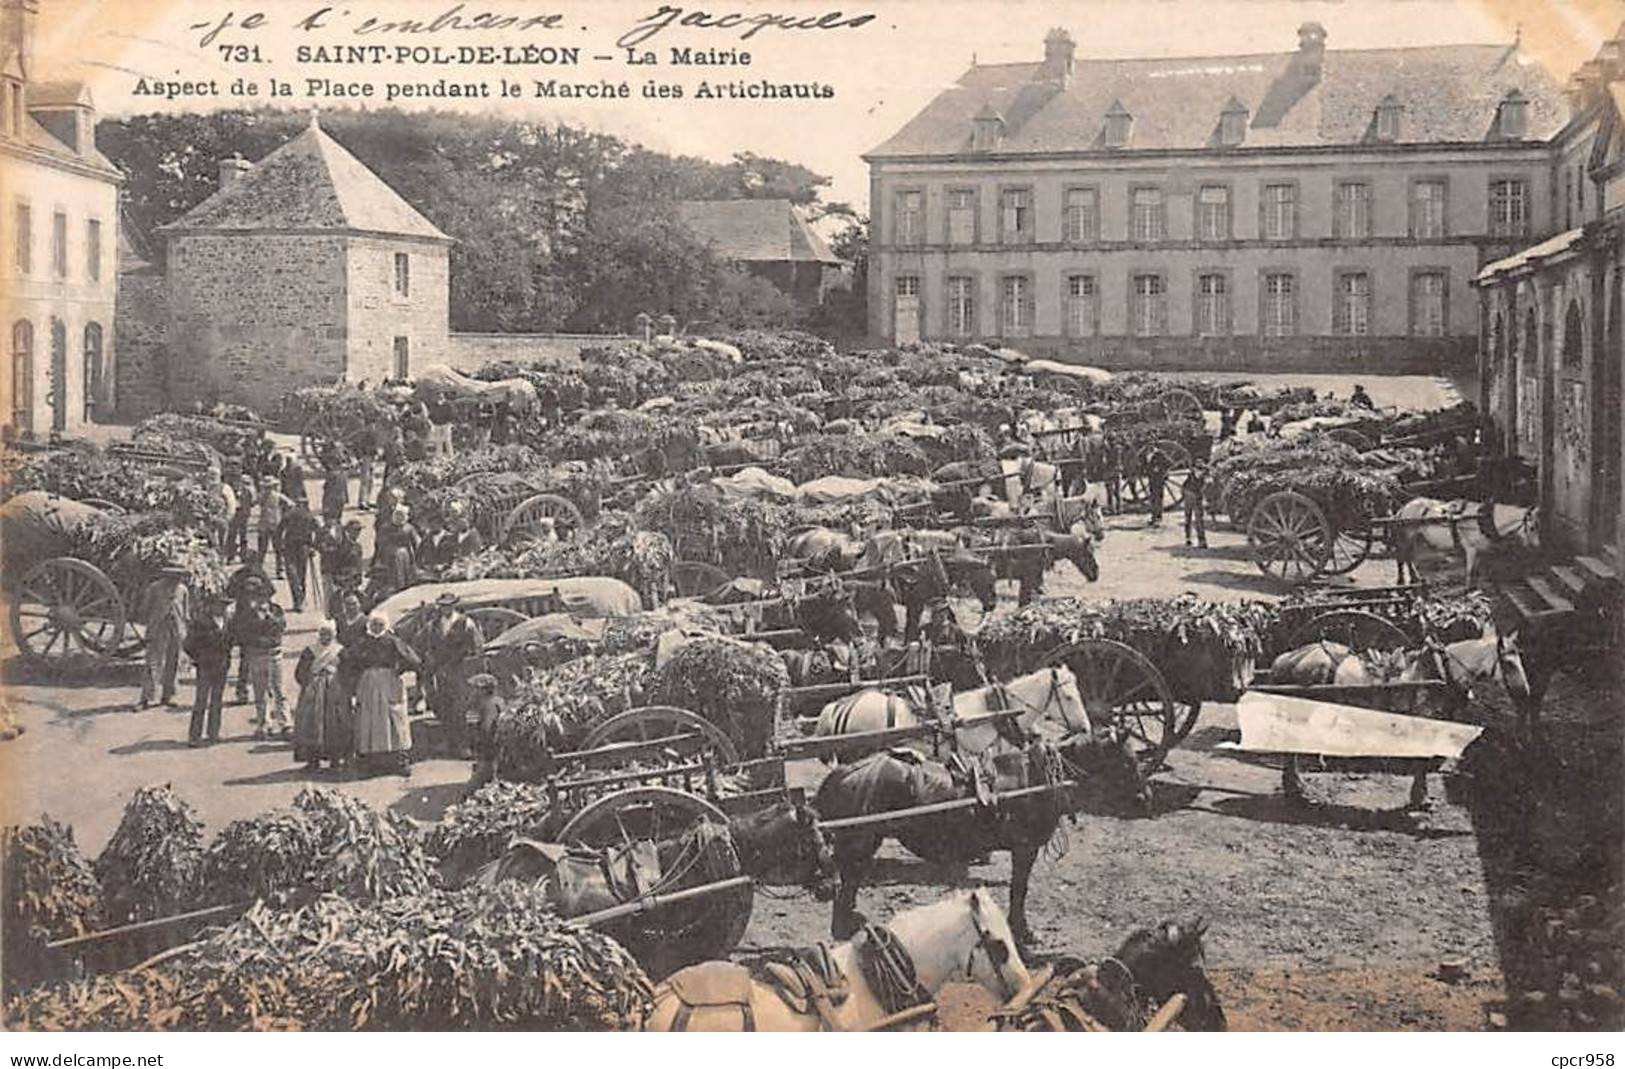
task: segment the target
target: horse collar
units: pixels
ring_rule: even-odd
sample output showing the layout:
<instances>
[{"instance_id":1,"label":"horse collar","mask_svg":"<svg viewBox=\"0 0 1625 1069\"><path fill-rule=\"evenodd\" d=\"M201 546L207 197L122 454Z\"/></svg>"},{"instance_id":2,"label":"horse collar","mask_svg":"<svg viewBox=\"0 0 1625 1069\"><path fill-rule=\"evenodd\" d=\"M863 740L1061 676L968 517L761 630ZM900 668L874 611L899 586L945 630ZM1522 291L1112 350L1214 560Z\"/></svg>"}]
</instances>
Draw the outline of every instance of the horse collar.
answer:
<instances>
[{"instance_id":1,"label":"horse collar","mask_svg":"<svg viewBox=\"0 0 1625 1069\"><path fill-rule=\"evenodd\" d=\"M888 1016L931 1001L932 995L921 986L912 956L888 927L870 923L862 929L863 938L860 944L859 964L865 979Z\"/></svg>"}]
</instances>

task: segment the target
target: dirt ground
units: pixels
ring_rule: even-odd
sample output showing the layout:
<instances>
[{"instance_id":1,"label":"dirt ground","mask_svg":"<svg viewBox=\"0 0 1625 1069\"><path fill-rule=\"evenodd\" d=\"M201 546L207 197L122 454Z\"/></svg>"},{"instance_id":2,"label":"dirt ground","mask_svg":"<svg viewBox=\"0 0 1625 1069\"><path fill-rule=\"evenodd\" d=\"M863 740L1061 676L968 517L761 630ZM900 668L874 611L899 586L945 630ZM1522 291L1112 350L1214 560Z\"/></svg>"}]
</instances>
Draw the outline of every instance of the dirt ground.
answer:
<instances>
[{"instance_id":1,"label":"dirt ground","mask_svg":"<svg viewBox=\"0 0 1625 1069\"><path fill-rule=\"evenodd\" d=\"M1236 727L1233 707L1211 704L1156 781L1156 813L1145 818L1083 813L1064 828L1035 870L1028 912L1043 952L1097 957L1110 953L1136 927L1201 916L1208 922L1207 959L1233 1029L1478 1029L1488 1027L1617 1027L1625 927L1620 922L1620 722L1618 697L1592 683L1560 677L1548 699L1543 730L1523 741L1500 702L1483 706L1489 739L1452 776L1431 776L1429 812L1403 815L1408 781L1383 776L1311 775L1309 805L1288 806L1279 795L1279 770L1218 747ZM13 676L8 689L27 731L0 748L2 820L29 820L44 812L71 824L88 855L100 851L136 787L172 782L209 828L286 803L308 783L331 784L422 821L433 821L463 792L468 764L432 758L416 764L410 779L343 780L297 767L285 743L252 741L249 707L228 707L224 745L188 750L185 710L129 710L137 690L132 674L65 686ZM1187 549L1172 514L1165 527L1148 530L1142 517L1115 517L1101 553L1102 578L1092 585L1063 563L1046 592L1090 597L1169 596L1189 590L1210 598L1275 597L1283 593L1247 559L1244 534L1214 529L1208 550ZM888 843L859 905L872 918L935 900L947 889L987 885L1003 901L1010 873L1007 855L958 871L927 864ZM747 944L804 944L828 937L829 906L806 897L757 894ZM980 992L956 989L944 998L945 1020L959 1029L986 1025ZM313 635L315 617L294 617L283 669L291 701L293 659ZM1393 562L1377 559L1352 576L1362 586L1392 583ZM823 766L805 762L789 768L792 784L815 788Z\"/></svg>"}]
</instances>

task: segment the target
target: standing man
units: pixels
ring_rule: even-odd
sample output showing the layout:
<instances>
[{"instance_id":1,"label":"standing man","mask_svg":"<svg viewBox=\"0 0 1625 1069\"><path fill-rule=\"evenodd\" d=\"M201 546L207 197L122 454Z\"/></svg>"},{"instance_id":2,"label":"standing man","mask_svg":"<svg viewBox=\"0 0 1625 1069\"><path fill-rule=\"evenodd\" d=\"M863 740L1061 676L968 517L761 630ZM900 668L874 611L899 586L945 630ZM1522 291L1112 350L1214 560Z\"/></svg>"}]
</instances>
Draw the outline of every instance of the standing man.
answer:
<instances>
[{"instance_id":1,"label":"standing man","mask_svg":"<svg viewBox=\"0 0 1625 1069\"><path fill-rule=\"evenodd\" d=\"M276 578L282 578L285 572L284 551L280 535L280 528L286 508L296 503L283 493L275 476L266 474L261 477L260 484L259 514L256 536L257 555L263 562L268 552L274 553Z\"/></svg>"},{"instance_id":2,"label":"standing man","mask_svg":"<svg viewBox=\"0 0 1625 1069\"><path fill-rule=\"evenodd\" d=\"M327 590L329 615L337 616L345 594L359 592L363 579L364 552L359 540L362 527L360 520L352 520L346 522L340 530L337 539L324 546L323 567Z\"/></svg>"},{"instance_id":3,"label":"standing man","mask_svg":"<svg viewBox=\"0 0 1625 1069\"><path fill-rule=\"evenodd\" d=\"M1103 480L1106 497L1106 513L1110 515L1119 514L1122 510L1122 445L1113 437L1107 436L1102 447L1104 471Z\"/></svg>"},{"instance_id":4,"label":"standing man","mask_svg":"<svg viewBox=\"0 0 1625 1069\"><path fill-rule=\"evenodd\" d=\"M503 699L497 695L497 679L486 672L470 677L468 682L475 695L472 712L475 726L473 785L477 787L495 779L497 750L495 738L496 723L506 709Z\"/></svg>"},{"instance_id":5,"label":"standing man","mask_svg":"<svg viewBox=\"0 0 1625 1069\"><path fill-rule=\"evenodd\" d=\"M379 446L377 430L370 422L361 428L353 442L356 452L356 473L358 482L356 504L359 509L366 510L371 509L374 495L374 485L375 465Z\"/></svg>"},{"instance_id":6,"label":"standing man","mask_svg":"<svg viewBox=\"0 0 1625 1069\"><path fill-rule=\"evenodd\" d=\"M290 731L281 677L281 646L286 629L284 611L272 601L270 583L252 584L244 601L239 602L228 631L232 643L241 647L245 672L252 690L256 712L255 737L262 740L273 735L288 735Z\"/></svg>"},{"instance_id":7,"label":"standing man","mask_svg":"<svg viewBox=\"0 0 1625 1069\"><path fill-rule=\"evenodd\" d=\"M182 568L168 567L143 591L142 616L147 628L144 671L141 691L136 708L142 710L159 701L166 706L173 706L180 654L187 637L187 627L191 616L187 572Z\"/></svg>"},{"instance_id":8,"label":"standing man","mask_svg":"<svg viewBox=\"0 0 1625 1069\"><path fill-rule=\"evenodd\" d=\"M294 612L303 612L306 601L307 580L311 573L313 552L321 530L318 520L302 502L292 502L283 516L277 534L282 559L285 565ZM318 576L315 603L319 607L325 605Z\"/></svg>"},{"instance_id":9,"label":"standing man","mask_svg":"<svg viewBox=\"0 0 1625 1069\"><path fill-rule=\"evenodd\" d=\"M455 756L470 757L466 736L466 710L469 705L464 666L467 659L478 655L483 646L483 638L473 620L458 610L460 598L447 591L436 599L425 627L423 667L427 702L446 734L450 751Z\"/></svg>"},{"instance_id":10,"label":"standing man","mask_svg":"<svg viewBox=\"0 0 1625 1069\"><path fill-rule=\"evenodd\" d=\"M1208 468L1204 462L1197 461L1193 466L1183 487L1182 494L1185 542L1188 547L1192 544L1193 526L1199 547L1204 548L1208 546L1205 529L1205 490L1208 483Z\"/></svg>"},{"instance_id":11,"label":"standing man","mask_svg":"<svg viewBox=\"0 0 1625 1069\"><path fill-rule=\"evenodd\" d=\"M308 504L308 493L305 486L304 473L296 457L289 457L280 472L281 487L284 494L291 499Z\"/></svg>"},{"instance_id":12,"label":"standing man","mask_svg":"<svg viewBox=\"0 0 1625 1069\"><path fill-rule=\"evenodd\" d=\"M1153 446L1145 456L1143 471L1146 477L1148 502L1150 510L1149 526L1160 526L1164 507L1164 496L1169 468L1167 459L1159 448Z\"/></svg>"},{"instance_id":13,"label":"standing man","mask_svg":"<svg viewBox=\"0 0 1625 1069\"><path fill-rule=\"evenodd\" d=\"M227 677L231 645L226 631L223 599L211 596L201 600L198 614L193 617L184 648L193 663L196 676L196 690L187 743L194 748L219 741L224 690Z\"/></svg>"},{"instance_id":14,"label":"standing man","mask_svg":"<svg viewBox=\"0 0 1625 1069\"><path fill-rule=\"evenodd\" d=\"M236 479L236 509L231 518L227 533L226 559L248 560L248 529L255 498L255 487L250 476L244 472Z\"/></svg>"},{"instance_id":15,"label":"standing man","mask_svg":"<svg viewBox=\"0 0 1625 1069\"><path fill-rule=\"evenodd\" d=\"M321 509L324 520L331 523L340 519L348 497L348 481L346 472L341 458L334 454L326 465L323 484Z\"/></svg>"}]
</instances>

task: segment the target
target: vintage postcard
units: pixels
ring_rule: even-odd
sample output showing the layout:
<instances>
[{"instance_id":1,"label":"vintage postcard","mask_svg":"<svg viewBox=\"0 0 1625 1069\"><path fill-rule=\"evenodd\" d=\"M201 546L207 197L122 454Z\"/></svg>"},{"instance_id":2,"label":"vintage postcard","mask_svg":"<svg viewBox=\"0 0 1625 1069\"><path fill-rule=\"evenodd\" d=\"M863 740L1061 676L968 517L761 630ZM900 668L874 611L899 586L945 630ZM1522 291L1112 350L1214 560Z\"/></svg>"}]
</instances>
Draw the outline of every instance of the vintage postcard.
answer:
<instances>
[{"instance_id":1,"label":"vintage postcard","mask_svg":"<svg viewBox=\"0 0 1625 1069\"><path fill-rule=\"evenodd\" d=\"M1625 1026L1625 734L1620 717L1625 656L1625 4L1607 0L767 0L0 0L0 924L0 1048L50 1032L781 1031L1615 1032ZM1558 1069L1612 1066L1606 1044L1565 1045Z\"/></svg>"}]
</instances>

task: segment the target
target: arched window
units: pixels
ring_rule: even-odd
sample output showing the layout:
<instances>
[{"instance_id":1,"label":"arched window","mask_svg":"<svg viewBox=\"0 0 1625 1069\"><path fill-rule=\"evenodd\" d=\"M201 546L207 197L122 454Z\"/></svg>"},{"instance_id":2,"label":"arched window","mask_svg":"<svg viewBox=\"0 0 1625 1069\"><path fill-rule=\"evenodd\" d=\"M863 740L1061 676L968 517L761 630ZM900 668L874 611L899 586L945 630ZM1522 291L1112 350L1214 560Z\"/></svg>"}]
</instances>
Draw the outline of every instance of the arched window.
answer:
<instances>
[{"instance_id":1,"label":"arched window","mask_svg":"<svg viewBox=\"0 0 1625 1069\"><path fill-rule=\"evenodd\" d=\"M99 323L92 322L85 325L83 341L83 380L84 418L87 423L95 421L96 413L104 398L103 337L102 329Z\"/></svg>"},{"instance_id":2,"label":"arched window","mask_svg":"<svg viewBox=\"0 0 1625 1069\"><path fill-rule=\"evenodd\" d=\"M1565 318L1562 354L1564 368L1568 370L1578 370L1583 364L1583 314L1578 300L1574 300L1569 303Z\"/></svg>"},{"instance_id":3,"label":"arched window","mask_svg":"<svg viewBox=\"0 0 1625 1069\"><path fill-rule=\"evenodd\" d=\"M18 433L32 432L33 368L33 356L34 336L32 323L24 318L15 322L12 329L12 425Z\"/></svg>"}]
</instances>

